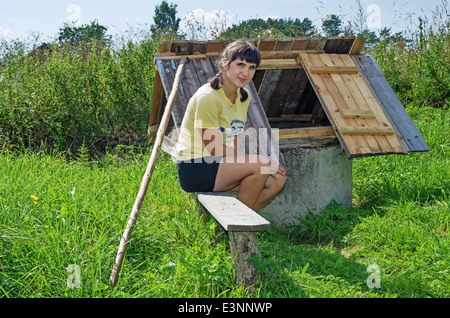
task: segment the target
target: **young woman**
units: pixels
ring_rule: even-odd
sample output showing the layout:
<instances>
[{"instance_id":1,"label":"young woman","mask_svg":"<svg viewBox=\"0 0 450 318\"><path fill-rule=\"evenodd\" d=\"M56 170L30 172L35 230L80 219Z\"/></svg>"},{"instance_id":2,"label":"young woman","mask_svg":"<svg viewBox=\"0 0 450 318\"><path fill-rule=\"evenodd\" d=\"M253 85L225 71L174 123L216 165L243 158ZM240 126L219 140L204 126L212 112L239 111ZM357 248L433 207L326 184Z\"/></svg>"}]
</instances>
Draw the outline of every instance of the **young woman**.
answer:
<instances>
[{"instance_id":1,"label":"young woman","mask_svg":"<svg viewBox=\"0 0 450 318\"><path fill-rule=\"evenodd\" d=\"M235 41L228 45L222 53L218 62L220 72L206 84L199 88L190 100L180 130L179 141L177 145L177 168L181 187L188 192L238 191L237 199L256 212L265 205L284 187L286 180L286 172L283 166L278 163L260 155L251 155L240 152L237 145L237 136L244 132L244 125L247 119L247 112L250 102L249 92L244 88L252 79L261 59L260 53L252 43L245 41Z\"/></svg>"}]
</instances>

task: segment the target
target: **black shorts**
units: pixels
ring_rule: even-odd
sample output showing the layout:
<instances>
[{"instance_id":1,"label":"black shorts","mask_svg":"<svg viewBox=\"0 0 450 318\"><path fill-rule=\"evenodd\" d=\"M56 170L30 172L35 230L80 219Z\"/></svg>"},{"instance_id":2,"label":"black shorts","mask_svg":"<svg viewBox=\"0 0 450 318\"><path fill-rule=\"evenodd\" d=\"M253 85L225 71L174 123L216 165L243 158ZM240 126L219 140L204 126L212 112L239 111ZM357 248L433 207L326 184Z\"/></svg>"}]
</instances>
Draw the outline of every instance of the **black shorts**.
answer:
<instances>
[{"instance_id":1,"label":"black shorts","mask_svg":"<svg viewBox=\"0 0 450 318\"><path fill-rule=\"evenodd\" d=\"M183 190L187 192L213 192L218 169L222 157L204 157L195 159L182 161L177 161L177 169L180 185Z\"/></svg>"}]
</instances>

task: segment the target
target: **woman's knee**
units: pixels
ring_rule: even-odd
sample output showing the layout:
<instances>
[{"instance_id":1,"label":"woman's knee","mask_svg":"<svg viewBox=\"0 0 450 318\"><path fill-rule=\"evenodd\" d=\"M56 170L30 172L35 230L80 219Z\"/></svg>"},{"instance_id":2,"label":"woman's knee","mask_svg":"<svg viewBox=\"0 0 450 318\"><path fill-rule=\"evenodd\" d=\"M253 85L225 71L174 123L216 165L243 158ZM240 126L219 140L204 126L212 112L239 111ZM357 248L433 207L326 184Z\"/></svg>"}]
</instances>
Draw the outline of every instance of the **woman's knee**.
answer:
<instances>
[{"instance_id":1,"label":"woman's knee","mask_svg":"<svg viewBox=\"0 0 450 318\"><path fill-rule=\"evenodd\" d=\"M272 187L274 188L274 192L278 193L279 192L283 189L286 183L287 179L285 175L277 174L274 177L273 175Z\"/></svg>"}]
</instances>

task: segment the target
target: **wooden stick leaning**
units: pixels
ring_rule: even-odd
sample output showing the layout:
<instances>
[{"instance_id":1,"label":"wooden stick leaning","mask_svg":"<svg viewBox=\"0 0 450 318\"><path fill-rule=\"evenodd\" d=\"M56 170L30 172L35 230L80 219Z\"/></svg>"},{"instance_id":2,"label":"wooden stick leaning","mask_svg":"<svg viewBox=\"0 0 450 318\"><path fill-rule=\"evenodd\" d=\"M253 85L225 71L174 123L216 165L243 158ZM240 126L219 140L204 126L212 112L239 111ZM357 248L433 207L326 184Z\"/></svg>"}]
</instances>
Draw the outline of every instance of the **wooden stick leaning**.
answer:
<instances>
[{"instance_id":1,"label":"wooden stick leaning","mask_svg":"<svg viewBox=\"0 0 450 318\"><path fill-rule=\"evenodd\" d=\"M136 222L150 181L153 173L162 144L163 139L165 134L171 114L174 102L178 94L183 71L185 66L189 62L188 58L183 58L180 62L176 74L170 95L169 96L157 134L154 146L144 176L142 180L140 189L137 196L128 221L126 228L120 241L118 252L116 257L115 264L110 276L110 284L111 288L114 288L123 260L126 250L127 244L130 238L133 229Z\"/></svg>"}]
</instances>

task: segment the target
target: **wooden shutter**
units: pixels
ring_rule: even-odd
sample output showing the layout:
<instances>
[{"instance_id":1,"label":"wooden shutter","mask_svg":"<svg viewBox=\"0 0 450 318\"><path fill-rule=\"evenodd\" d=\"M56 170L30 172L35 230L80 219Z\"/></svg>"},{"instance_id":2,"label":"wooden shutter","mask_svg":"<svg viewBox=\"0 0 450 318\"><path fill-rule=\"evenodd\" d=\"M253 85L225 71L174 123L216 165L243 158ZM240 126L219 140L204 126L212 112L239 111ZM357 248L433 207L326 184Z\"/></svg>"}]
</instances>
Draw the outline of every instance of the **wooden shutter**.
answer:
<instances>
[{"instance_id":1,"label":"wooden shutter","mask_svg":"<svg viewBox=\"0 0 450 318\"><path fill-rule=\"evenodd\" d=\"M350 55L346 54L300 53L299 58L318 97L339 139L344 150L349 158L372 155L391 154L403 154L408 153L394 127L384 112L382 107L358 68L353 61Z\"/></svg>"}]
</instances>

